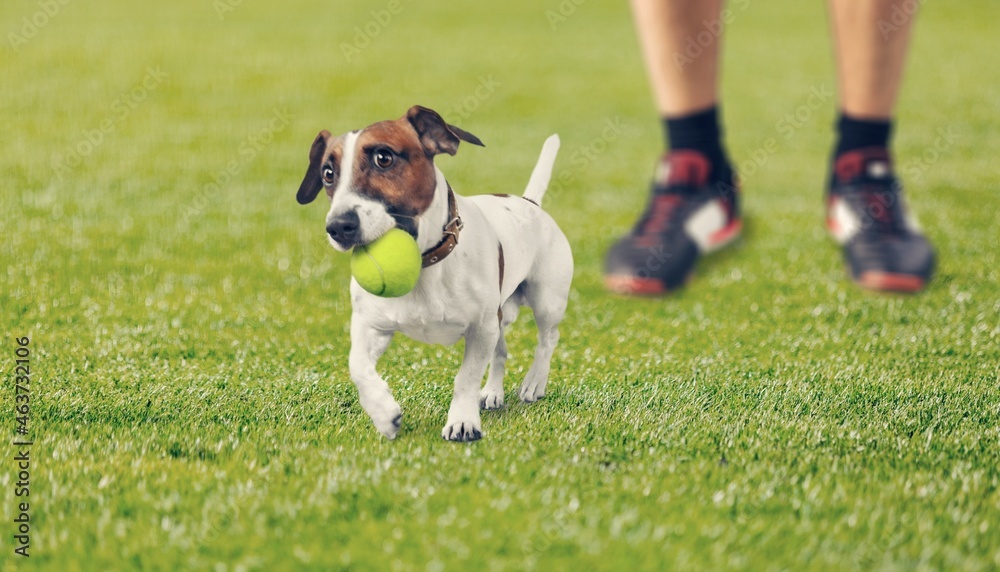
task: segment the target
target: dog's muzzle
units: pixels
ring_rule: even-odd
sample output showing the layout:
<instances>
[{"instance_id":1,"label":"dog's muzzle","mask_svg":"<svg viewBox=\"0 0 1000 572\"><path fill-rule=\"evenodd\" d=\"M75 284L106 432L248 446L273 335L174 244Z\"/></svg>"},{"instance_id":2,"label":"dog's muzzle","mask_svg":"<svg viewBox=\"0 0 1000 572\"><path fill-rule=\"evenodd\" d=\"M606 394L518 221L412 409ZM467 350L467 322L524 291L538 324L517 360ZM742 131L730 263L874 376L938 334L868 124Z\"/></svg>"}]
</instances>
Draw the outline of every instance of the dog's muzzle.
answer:
<instances>
[{"instance_id":1,"label":"dog's muzzle","mask_svg":"<svg viewBox=\"0 0 1000 572\"><path fill-rule=\"evenodd\" d=\"M360 242L361 236L361 226L359 217L357 211L353 210L349 210L331 220L327 225L326 230L331 239L346 249L356 246Z\"/></svg>"}]
</instances>

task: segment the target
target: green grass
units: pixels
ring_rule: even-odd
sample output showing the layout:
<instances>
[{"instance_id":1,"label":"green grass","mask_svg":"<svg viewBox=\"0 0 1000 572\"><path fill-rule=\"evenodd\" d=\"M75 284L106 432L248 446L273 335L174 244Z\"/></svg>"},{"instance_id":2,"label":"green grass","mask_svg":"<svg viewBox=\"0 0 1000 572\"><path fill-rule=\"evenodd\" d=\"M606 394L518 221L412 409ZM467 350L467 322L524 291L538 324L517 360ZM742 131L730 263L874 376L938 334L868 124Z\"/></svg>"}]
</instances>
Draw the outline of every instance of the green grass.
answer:
<instances>
[{"instance_id":1,"label":"green grass","mask_svg":"<svg viewBox=\"0 0 1000 572\"><path fill-rule=\"evenodd\" d=\"M0 139L3 369L12 370L15 337L29 334L33 351L32 558L13 557L14 471L10 444L0 454L0 569L161 569L266 570L299 569L995 569L1000 566L1000 292L997 175L1000 68L987 63L1000 48L987 0L948 5L928 1L917 25L895 143L913 205L940 254L938 275L925 293L907 297L865 294L847 281L838 250L822 231L821 197L835 104L829 100L786 140L775 124L807 102L812 88L834 88L824 7L792 0L738 5L726 38L724 95L728 142L737 161L746 161L771 136L779 146L745 181L748 232L736 248L704 261L688 290L666 300L612 298L600 289L601 253L640 210L660 137L626 7L587 1L553 29L545 15L559 3L401 3L402 10L349 62L341 50L385 3L244 2L220 20L211 1L67 3L23 46L2 48L0 108L6 127ZM405 412L404 430L394 443L380 437L361 410L347 372L348 259L324 243L321 204L299 207L293 197L317 130L339 132L400 115L414 102L436 108L487 143L438 161L459 193L520 192L546 135L560 132L564 147L556 170L567 179L545 202L573 243L578 270L546 400L531 406L515 404L514 390L528 367L535 332L528 318L511 329L506 411L484 414L485 440L464 446L440 440L460 351L398 339L380 364ZM115 128L76 166L57 177L52 162L108 119ZM7 1L0 8L0 31L16 34L40 7L31 1ZM125 117L114 101L142 83L149 67L167 73ZM13 388L7 375L0 420L13 435ZM292 115L267 141L248 151L276 112ZM933 153L938 128L952 128L958 137ZM234 174L218 191L207 185L232 162Z\"/></svg>"}]
</instances>

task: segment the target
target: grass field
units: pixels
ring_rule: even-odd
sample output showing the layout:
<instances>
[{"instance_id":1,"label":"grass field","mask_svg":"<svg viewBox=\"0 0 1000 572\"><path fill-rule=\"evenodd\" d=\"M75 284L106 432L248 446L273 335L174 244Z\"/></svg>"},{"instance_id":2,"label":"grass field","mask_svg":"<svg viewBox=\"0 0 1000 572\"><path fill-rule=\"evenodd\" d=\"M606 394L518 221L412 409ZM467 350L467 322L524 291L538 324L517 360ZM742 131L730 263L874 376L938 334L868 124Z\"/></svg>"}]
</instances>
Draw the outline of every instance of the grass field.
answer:
<instances>
[{"instance_id":1,"label":"grass field","mask_svg":"<svg viewBox=\"0 0 1000 572\"><path fill-rule=\"evenodd\" d=\"M600 2L366 3L201 1L82 3L3 1L0 22L7 41L0 50L2 293L3 430L14 440L14 338L31 336L30 560L15 555L17 446L0 450L0 568L52 570L526 569L994 570L1000 567L1000 201L997 197L1000 89L993 2L925 3L916 31L894 144L912 203L940 255L937 277L923 295L895 296L864 294L848 281L837 249L822 229L822 190L836 102L833 76L824 5L791 0L735 3L726 39L724 106L729 146L744 170L748 231L737 247L703 262L688 290L664 300L615 299L599 285L602 253L639 211L661 140L626 6ZM555 185L545 202L574 245L577 271L547 398L529 407L514 402L535 341L530 316L511 329L506 410L484 414L484 440L463 446L440 440L461 351L397 339L380 365L405 413L403 431L393 443L379 436L362 410L347 373L349 260L324 242L321 204L300 207L293 200L313 137L322 127L337 133L401 115L415 102L434 108L487 143L438 161L459 193L521 192L545 136L558 131L563 141Z\"/></svg>"}]
</instances>

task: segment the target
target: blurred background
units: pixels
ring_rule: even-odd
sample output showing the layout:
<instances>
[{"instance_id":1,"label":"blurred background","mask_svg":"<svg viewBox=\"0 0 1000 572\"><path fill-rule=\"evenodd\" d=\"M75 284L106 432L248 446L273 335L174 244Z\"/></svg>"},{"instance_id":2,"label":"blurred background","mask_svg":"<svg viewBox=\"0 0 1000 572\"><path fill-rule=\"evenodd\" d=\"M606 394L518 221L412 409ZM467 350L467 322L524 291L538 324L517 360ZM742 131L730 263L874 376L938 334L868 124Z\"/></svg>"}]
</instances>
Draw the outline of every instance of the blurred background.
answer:
<instances>
[{"instance_id":1,"label":"blurred background","mask_svg":"<svg viewBox=\"0 0 1000 572\"><path fill-rule=\"evenodd\" d=\"M35 515L42 564L71 566L82 555L105 565L204 566L254 553L273 566L286 548L280 529L302 538L300 562L321 562L330 537L313 532L310 523L329 522L345 544L356 543L354 518L389 497L405 490L366 482L381 457L406 463L433 453L451 470L416 469L405 478L460 492L408 514L417 526L465 535L470 521L438 521L454 503L475 502L479 480L461 480L464 453L436 443L458 352L397 340L383 366L410 417L403 445L384 449L361 412L346 373L349 258L330 249L324 237L322 201L301 208L294 199L312 140L321 128L339 133L401 115L414 103L433 108L486 143L436 160L456 190L464 194L521 192L545 137L559 132L563 145L546 205L572 241L577 271L555 373L559 378L540 429L519 414L485 421L490 448L469 449L489 467L525 462L543 484L526 484L513 502L524 520L507 516L473 555L432 543L411 549L415 559L447 554L446 563L523 563L517 531L548 530L558 551L529 551L534 561L567 564L595 547L639 565L666 549L668 561L708 566L773 562L796 568L889 547L906 564L929 545L943 567L954 553L988 568L996 528L922 529L902 516L872 524L874 542L841 522L852 501L829 500L825 533L843 535L808 558L795 550L819 537L792 515L800 493L779 488L773 503L739 511L710 500L732 477L716 474L720 459L754 458L760 443L791 443L787 429L837 428L845 418L885 443L901 434L856 408L906 387L905 406L884 406L910 419L945 419L940 438L986 477L956 504L997 515L995 455L970 445L983 435L995 445L998 313L998 179L1000 84L993 2L922 3L900 105L894 148L911 203L939 252L940 268L927 293L914 297L871 296L854 289L823 226L823 193L835 111L833 63L824 4L792 1L733 2L724 40L723 109L728 145L743 175L748 227L741 245L704 262L689 290L665 301L611 298L599 286L603 252L640 212L662 141L626 4L578 0L478 2L181 0L176 2L5 0L0 7L0 113L6 124L0 143L0 312L6 337L31 335L39 371L33 410L45 453L37 487L45 500ZM887 469L896 495L874 498L875 478L848 471L858 502L890 510L908 497L907 470ZM554 512L546 503L566 492L540 473L551 465L592 495L576 517ZM606 537L610 521L651 487L686 503L640 505L624 526L639 536ZM667 549L650 531L659 515L703 515ZM511 334L511 386L527 363L535 331L521 323ZM748 407L706 414L685 390L704 386ZM672 476L646 464L662 452L691 459ZM298 514L292 509L316 482L341 483ZM514 459L526 431L553 437L533 455ZM812 451L820 465L850 448L820 443ZM372 536L391 535L397 523L362 520ZM771 459L785 472L809 465L786 459L776 444ZM749 420L761 442L725 429ZM944 498L928 510L929 522L947 522ZM234 499L247 511L237 527L225 516ZM727 531L725 543L704 544L713 525ZM586 453L560 434L591 439ZM806 409L789 407L780 396L797 396ZM283 470L280 478L263 470L269 459ZM471 524L487 527L491 518L476 512ZM733 379L760 389L747 397ZM5 522L13 518L9 501L0 510ZM949 410L929 405L948 395ZM823 401L824 393L858 400ZM950 538L978 539L955 548ZM731 508L745 528L732 528Z\"/></svg>"}]
</instances>

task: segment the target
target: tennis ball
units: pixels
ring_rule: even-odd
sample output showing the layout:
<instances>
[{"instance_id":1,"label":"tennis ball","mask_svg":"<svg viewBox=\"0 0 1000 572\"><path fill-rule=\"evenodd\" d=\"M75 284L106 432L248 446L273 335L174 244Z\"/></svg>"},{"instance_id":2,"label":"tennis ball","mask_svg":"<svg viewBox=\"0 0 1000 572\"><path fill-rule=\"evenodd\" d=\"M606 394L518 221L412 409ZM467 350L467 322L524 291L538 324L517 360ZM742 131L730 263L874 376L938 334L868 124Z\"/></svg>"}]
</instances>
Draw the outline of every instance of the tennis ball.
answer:
<instances>
[{"instance_id":1,"label":"tennis ball","mask_svg":"<svg viewBox=\"0 0 1000 572\"><path fill-rule=\"evenodd\" d=\"M371 293L383 297L399 297L411 291L417 283L422 265L422 258L418 245L411 235L398 228L393 228L377 240L367 245L357 246L353 249L350 267L352 275L362 288Z\"/></svg>"}]
</instances>

